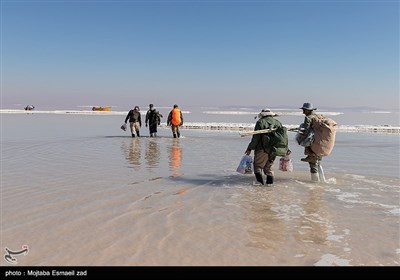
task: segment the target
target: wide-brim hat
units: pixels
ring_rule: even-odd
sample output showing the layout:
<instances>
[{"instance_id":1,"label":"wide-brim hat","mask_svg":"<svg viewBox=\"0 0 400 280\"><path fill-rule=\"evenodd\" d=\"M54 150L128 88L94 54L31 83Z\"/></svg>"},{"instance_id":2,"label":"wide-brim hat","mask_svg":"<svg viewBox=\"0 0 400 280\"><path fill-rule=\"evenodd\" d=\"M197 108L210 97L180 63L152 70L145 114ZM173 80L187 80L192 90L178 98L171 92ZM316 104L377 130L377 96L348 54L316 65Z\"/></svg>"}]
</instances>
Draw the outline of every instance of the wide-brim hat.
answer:
<instances>
[{"instance_id":1,"label":"wide-brim hat","mask_svg":"<svg viewBox=\"0 0 400 280\"><path fill-rule=\"evenodd\" d=\"M269 109L270 108L266 108L262 110L258 115L259 118L267 116L277 116L277 114L276 114Z\"/></svg>"},{"instance_id":2,"label":"wide-brim hat","mask_svg":"<svg viewBox=\"0 0 400 280\"><path fill-rule=\"evenodd\" d=\"M311 103L303 103L303 106L300 108L298 109L303 109L312 111L313 110L317 110L317 108L314 108L313 104Z\"/></svg>"}]
</instances>

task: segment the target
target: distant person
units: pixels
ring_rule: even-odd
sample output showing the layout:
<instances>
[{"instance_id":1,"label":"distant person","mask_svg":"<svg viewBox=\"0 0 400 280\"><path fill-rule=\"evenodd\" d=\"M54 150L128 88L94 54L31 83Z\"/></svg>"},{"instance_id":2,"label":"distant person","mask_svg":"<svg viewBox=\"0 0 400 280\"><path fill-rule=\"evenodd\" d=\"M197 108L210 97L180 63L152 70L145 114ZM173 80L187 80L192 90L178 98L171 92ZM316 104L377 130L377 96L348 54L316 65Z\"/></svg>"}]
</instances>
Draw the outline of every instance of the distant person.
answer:
<instances>
[{"instance_id":1,"label":"distant person","mask_svg":"<svg viewBox=\"0 0 400 280\"><path fill-rule=\"evenodd\" d=\"M254 131L268 129L274 130L273 132L267 133L253 134L252 139L244 153L250 156L251 150L254 150L254 159L253 163L256 180L263 185L264 185L262 170L266 176L266 183L268 186L272 186L274 179L273 167L276 156L284 156L290 153L288 146L288 140L286 130L282 125L281 122L274 118L276 115L269 108L265 108L258 115L259 119L256 123Z\"/></svg>"},{"instance_id":2,"label":"distant person","mask_svg":"<svg viewBox=\"0 0 400 280\"><path fill-rule=\"evenodd\" d=\"M299 133L297 139L298 143L302 142L309 137L312 132L312 120L319 116L313 112L318 109L314 107L312 103L304 103L300 109L302 109L305 116L304 122L300 126ZM310 146L306 146L304 152L307 157L301 159L301 161L308 162L310 167L311 179L314 181L319 181L318 169L318 165L322 158L322 157L316 155L313 151Z\"/></svg>"},{"instance_id":3,"label":"distant person","mask_svg":"<svg viewBox=\"0 0 400 280\"><path fill-rule=\"evenodd\" d=\"M140 110L139 106L135 106L134 109L130 110L127 115L125 119L125 122L126 124L129 119L131 133L132 137L135 137L135 132L138 137L140 137L140 127L142 126Z\"/></svg>"},{"instance_id":4,"label":"distant person","mask_svg":"<svg viewBox=\"0 0 400 280\"><path fill-rule=\"evenodd\" d=\"M175 104L170 112L168 116L167 123L168 126L171 125L171 128L173 135L174 138L180 138L180 126L184 125L183 124L183 118L182 113L180 109L177 104Z\"/></svg>"},{"instance_id":5,"label":"distant person","mask_svg":"<svg viewBox=\"0 0 400 280\"><path fill-rule=\"evenodd\" d=\"M145 121L146 127L149 126L149 129L150 137L156 137L157 135L157 126L160 125L161 121L161 119L163 116L155 109L153 104L149 104L149 109L146 114L146 118Z\"/></svg>"}]
</instances>

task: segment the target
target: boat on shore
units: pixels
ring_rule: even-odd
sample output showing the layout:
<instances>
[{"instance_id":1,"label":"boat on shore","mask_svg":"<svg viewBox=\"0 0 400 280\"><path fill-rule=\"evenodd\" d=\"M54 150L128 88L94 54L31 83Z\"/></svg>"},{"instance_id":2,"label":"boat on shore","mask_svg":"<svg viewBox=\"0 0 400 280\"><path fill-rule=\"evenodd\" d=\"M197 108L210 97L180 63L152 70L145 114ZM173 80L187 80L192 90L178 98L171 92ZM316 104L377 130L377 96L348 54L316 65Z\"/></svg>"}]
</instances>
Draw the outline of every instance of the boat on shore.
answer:
<instances>
[{"instance_id":1,"label":"boat on shore","mask_svg":"<svg viewBox=\"0 0 400 280\"><path fill-rule=\"evenodd\" d=\"M111 111L111 106L104 106L106 107L98 106L94 106L93 108L92 106L92 111Z\"/></svg>"}]
</instances>

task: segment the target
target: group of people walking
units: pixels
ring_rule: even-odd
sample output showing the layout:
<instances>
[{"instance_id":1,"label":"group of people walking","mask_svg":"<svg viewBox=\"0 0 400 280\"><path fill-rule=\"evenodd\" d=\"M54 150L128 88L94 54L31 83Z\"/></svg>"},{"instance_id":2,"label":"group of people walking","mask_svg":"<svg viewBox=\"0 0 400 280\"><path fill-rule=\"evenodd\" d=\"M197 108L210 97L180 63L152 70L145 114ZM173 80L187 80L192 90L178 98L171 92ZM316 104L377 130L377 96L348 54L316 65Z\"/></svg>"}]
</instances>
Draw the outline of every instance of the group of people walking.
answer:
<instances>
[{"instance_id":1,"label":"group of people walking","mask_svg":"<svg viewBox=\"0 0 400 280\"><path fill-rule=\"evenodd\" d=\"M253 165L255 178L261 184L272 185L274 181L274 173L273 168L274 162L277 156L287 157L291 152L288 147L288 143L287 130L280 121L275 118L277 114L273 113L269 108L265 108L259 113L252 138L244 153L249 156L254 149L254 158ZM301 108L305 117L304 122L300 125L296 139L299 144L305 147L304 153L306 157L300 160L308 163L310 168L311 178L314 181L320 181L319 177L320 161L322 160L321 153L317 153L318 147L313 149L311 145L303 145L302 143L306 142L313 132L313 120L319 117L315 112L314 104L306 102ZM171 127L172 134L175 139L181 137L180 128L183 124L183 119L182 112L176 103L169 113L167 120L167 125ZM149 108L146 114L145 121L145 126L149 128L150 137L157 137L157 128L160 124L163 117L155 108L153 104L149 104ZM140 128L142 124L140 110L139 106L135 106L134 109L130 110L125 119L125 125L129 119L131 133L132 137L140 137ZM333 141L330 149L325 155L329 154L333 146ZM264 130L269 132L259 131L262 133L257 133L258 130ZM263 173L267 176L264 182ZM312 140L314 147L317 142ZM334 134L331 140L334 141Z\"/></svg>"},{"instance_id":2,"label":"group of people walking","mask_svg":"<svg viewBox=\"0 0 400 280\"><path fill-rule=\"evenodd\" d=\"M157 137L157 129L161 122L161 118L164 116L155 108L153 104L149 104L149 108L146 114L145 121L145 126L149 127L149 131L150 137ZM169 113L167 120L167 125L172 127L171 128L174 138L180 138L180 128L183 124L183 118L182 113L178 105L176 103L172 109ZM131 133L132 137L140 137L140 129L142 125L141 115L139 106L135 106L134 109L130 110L127 115L125 119L125 125L129 121Z\"/></svg>"}]
</instances>

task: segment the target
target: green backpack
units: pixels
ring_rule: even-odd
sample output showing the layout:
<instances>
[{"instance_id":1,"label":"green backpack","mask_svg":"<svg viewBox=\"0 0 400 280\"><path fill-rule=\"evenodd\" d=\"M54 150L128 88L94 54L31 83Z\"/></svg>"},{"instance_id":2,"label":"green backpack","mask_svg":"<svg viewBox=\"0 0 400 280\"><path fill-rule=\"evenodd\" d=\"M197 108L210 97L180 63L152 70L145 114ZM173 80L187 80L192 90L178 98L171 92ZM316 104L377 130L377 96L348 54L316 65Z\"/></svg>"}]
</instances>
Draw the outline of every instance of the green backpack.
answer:
<instances>
[{"instance_id":1,"label":"green backpack","mask_svg":"<svg viewBox=\"0 0 400 280\"><path fill-rule=\"evenodd\" d=\"M282 126L279 126L276 130L269 133L264 134L263 137L263 142L264 150L272 156L274 157L279 156L286 156L288 151L288 143L287 128ZM264 147L268 147L267 149Z\"/></svg>"}]
</instances>

